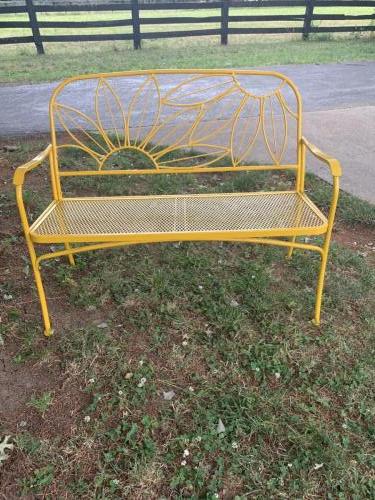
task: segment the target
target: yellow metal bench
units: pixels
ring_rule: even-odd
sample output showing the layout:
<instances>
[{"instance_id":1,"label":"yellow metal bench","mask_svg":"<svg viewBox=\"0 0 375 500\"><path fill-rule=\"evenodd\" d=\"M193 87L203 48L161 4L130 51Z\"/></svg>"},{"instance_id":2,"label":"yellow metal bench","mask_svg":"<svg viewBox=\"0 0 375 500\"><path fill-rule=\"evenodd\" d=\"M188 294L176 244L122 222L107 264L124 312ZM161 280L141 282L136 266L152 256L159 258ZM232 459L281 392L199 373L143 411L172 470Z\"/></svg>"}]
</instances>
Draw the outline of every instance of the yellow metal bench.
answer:
<instances>
[{"instance_id":1,"label":"yellow metal bench","mask_svg":"<svg viewBox=\"0 0 375 500\"><path fill-rule=\"evenodd\" d=\"M44 260L66 255L73 266L75 254L92 250L142 243L214 240L268 244L287 247L289 258L295 248L317 251L321 257L321 266L317 285L314 324L319 325L323 286L331 235L339 192L340 163L310 144L302 135L301 99L297 88L287 77L274 72L243 70L156 70L79 76L66 80L57 87L50 101L51 144L36 158L17 169L14 176L18 207L31 259L40 300L46 337L52 332L39 264ZM287 191L164 195L155 196L65 197L62 184L65 178L73 176L143 175L233 172L266 170L295 172L295 187ZM33 224L29 225L22 194L25 174L39 165L49 158L53 201ZM306 149L328 166L333 178L332 198L328 218L317 208L304 192ZM86 158L79 170L70 168L61 159L66 151L71 148L78 149ZM148 168L120 163L123 150L134 150L149 162ZM62 244L66 248L37 256L34 244ZM323 247L296 240L297 236L324 235Z\"/></svg>"}]
</instances>

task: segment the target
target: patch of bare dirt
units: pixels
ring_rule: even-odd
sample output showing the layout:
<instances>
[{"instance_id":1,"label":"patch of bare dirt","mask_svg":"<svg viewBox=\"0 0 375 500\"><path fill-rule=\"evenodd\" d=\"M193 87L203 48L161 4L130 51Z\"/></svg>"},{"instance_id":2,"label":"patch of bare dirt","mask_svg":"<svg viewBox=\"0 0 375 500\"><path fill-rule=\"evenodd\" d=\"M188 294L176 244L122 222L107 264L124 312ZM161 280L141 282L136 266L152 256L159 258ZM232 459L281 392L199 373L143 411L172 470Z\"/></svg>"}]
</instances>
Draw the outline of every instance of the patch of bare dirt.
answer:
<instances>
[{"instance_id":1,"label":"patch of bare dirt","mask_svg":"<svg viewBox=\"0 0 375 500\"><path fill-rule=\"evenodd\" d=\"M342 224L336 224L333 236L333 240L338 243L355 251L364 257L368 258L370 262L375 263L375 233L373 227L358 225L350 227L343 226Z\"/></svg>"},{"instance_id":2,"label":"patch of bare dirt","mask_svg":"<svg viewBox=\"0 0 375 500\"><path fill-rule=\"evenodd\" d=\"M7 432L15 433L25 415L31 415L26 409L32 395L52 390L51 382L59 380L60 371L57 365L52 365L44 366L39 363L28 362L18 364L14 362L17 350L8 348L5 350L0 351L0 420L3 426L7 428Z\"/></svg>"}]
</instances>

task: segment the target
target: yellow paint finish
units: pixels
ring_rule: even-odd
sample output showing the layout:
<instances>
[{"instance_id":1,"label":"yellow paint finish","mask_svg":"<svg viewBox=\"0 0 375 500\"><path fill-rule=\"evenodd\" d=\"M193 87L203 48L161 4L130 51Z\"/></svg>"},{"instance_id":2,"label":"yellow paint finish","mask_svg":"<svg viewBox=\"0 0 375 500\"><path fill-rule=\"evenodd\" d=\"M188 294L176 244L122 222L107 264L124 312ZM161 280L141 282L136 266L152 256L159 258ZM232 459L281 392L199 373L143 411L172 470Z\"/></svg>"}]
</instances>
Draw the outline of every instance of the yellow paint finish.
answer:
<instances>
[{"instance_id":1,"label":"yellow paint finish","mask_svg":"<svg viewBox=\"0 0 375 500\"><path fill-rule=\"evenodd\" d=\"M17 202L34 273L43 316L45 335L51 335L52 331L40 270L40 263L45 260L65 256L74 264L74 255L78 253L133 244L179 241L229 241L286 247L290 258L294 249L315 251L321 255L321 266L316 293L314 323L319 325L325 271L339 191L340 164L337 160L325 154L302 137L302 106L298 90L288 78L276 72L244 70L156 70L78 76L62 82L54 92L50 102L52 144L34 159L17 169L14 175ZM60 179L71 176L132 175L259 171L291 170L296 172L295 190L248 193L220 193L183 195L71 198L64 197ZM53 201L30 227L27 217L22 192L25 175L48 158L50 166ZM333 177L333 187L330 211L327 219L304 192L306 149L327 165ZM86 80L93 88L93 111L90 115L61 101L65 87ZM151 167L110 170L106 163L112 155L125 150L139 151L149 159ZM77 148L88 155L98 167L85 170L61 169L58 157L66 148ZM273 88L260 95L244 87L242 82L244 78L260 77L273 79ZM127 78L139 79L140 83L125 106L114 82L126 82ZM284 162L290 120L295 123L295 142L296 163ZM269 164L252 164L246 159L260 140L269 158ZM34 244L64 244L65 249L36 256ZM297 241L296 236L324 235L323 247ZM180 82L164 91L160 81L170 74L179 75ZM219 109L220 119L209 126L209 112ZM68 142L60 143L56 131L57 125L64 130ZM290 91L295 100L295 109L287 102L286 91ZM146 117L153 105L155 109L151 123L146 123ZM217 138L226 133L227 142ZM181 131L185 118L189 125Z\"/></svg>"}]
</instances>

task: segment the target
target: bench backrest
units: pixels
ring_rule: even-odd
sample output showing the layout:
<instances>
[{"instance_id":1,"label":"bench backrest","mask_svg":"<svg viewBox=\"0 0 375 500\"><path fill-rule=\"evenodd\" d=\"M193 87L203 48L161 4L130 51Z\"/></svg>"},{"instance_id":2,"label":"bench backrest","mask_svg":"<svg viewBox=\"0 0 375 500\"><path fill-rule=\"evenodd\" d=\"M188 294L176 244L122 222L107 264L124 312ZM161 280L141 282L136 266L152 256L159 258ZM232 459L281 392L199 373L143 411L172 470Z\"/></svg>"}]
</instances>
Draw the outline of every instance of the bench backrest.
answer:
<instances>
[{"instance_id":1,"label":"bench backrest","mask_svg":"<svg viewBox=\"0 0 375 500\"><path fill-rule=\"evenodd\" d=\"M122 72L75 77L62 82L55 91L50 101L50 113L56 182L61 176L82 175L100 175L211 172L250 170L301 170L301 98L295 85L285 76L276 72L244 70L156 70L152 71ZM65 150L80 150L87 158L79 170L70 168L69 161L63 159ZM131 150L144 157L141 168L136 160L131 164L123 164L120 153Z\"/></svg>"}]
</instances>

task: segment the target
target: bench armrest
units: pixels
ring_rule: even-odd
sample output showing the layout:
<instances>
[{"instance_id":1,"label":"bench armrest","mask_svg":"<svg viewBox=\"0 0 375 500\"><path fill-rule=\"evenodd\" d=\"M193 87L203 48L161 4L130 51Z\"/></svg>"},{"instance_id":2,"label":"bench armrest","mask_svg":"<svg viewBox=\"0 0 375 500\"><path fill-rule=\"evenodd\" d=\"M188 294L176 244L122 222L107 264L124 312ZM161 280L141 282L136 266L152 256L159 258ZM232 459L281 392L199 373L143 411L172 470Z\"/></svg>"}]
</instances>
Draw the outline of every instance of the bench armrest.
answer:
<instances>
[{"instance_id":1,"label":"bench armrest","mask_svg":"<svg viewBox=\"0 0 375 500\"><path fill-rule=\"evenodd\" d=\"M317 158L327 164L333 177L339 177L342 175L342 171L340 163L338 160L324 153L314 145L307 141L306 137L302 137L302 144Z\"/></svg>"},{"instance_id":2,"label":"bench armrest","mask_svg":"<svg viewBox=\"0 0 375 500\"><path fill-rule=\"evenodd\" d=\"M22 186L24 182L24 178L26 173L32 170L38 166L49 156L52 149L51 143L40 153L36 157L30 161L19 167L15 170L13 178L13 184L16 186Z\"/></svg>"}]
</instances>

